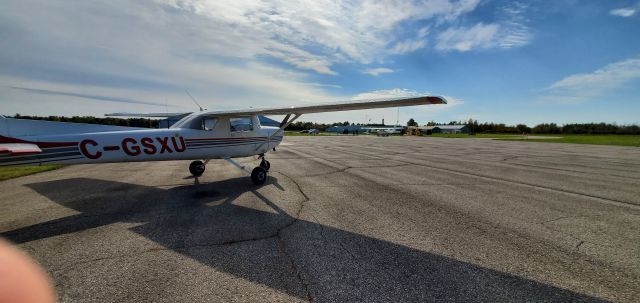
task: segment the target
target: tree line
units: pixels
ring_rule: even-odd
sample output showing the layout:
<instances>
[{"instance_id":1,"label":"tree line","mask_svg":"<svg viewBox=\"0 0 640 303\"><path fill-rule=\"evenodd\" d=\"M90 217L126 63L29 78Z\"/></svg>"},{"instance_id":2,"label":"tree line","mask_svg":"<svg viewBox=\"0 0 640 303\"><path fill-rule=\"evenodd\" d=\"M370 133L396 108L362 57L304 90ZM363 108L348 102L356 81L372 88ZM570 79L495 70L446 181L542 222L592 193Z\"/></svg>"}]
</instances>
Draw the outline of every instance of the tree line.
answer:
<instances>
[{"instance_id":1,"label":"tree line","mask_svg":"<svg viewBox=\"0 0 640 303\"><path fill-rule=\"evenodd\" d=\"M640 135L640 126L636 125L621 125L606 123L576 123L561 125L554 123L543 123L530 127L524 124L508 125L501 123L488 122L480 123L476 120L470 119L467 121L450 121L447 123L439 123L432 121L427 123L428 126L441 125L466 125L472 133L507 133L520 134L524 133L531 134L631 134ZM316 129L323 131L332 126L346 126L350 125L373 126L385 126L381 124L371 124L349 123L348 121L329 124L297 121L288 126L286 130L298 131L303 130ZM408 126L418 126L417 122L412 118L405 124Z\"/></svg>"},{"instance_id":2,"label":"tree line","mask_svg":"<svg viewBox=\"0 0 640 303\"><path fill-rule=\"evenodd\" d=\"M476 120L470 119L467 121L451 121L445 124L453 125L455 124L468 126L470 132L479 133L510 133L553 134L633 134L637 135L640 134L640 126L636 125L620 125L608 123L575 123L560 125L553 123L543 123L530 127L524 124L511 125L507 125L503 123L490 123L488 122L480 123ZM432 121L427 125L438 125Z\"/></svg>"},{"instance_id":3,"label":"tree line","mask_svg":"<svg viewBox=\"0 0 640 303\"><path fill-rule=\"evenodd\" d=\"M523 133L540 134L631 134L640 135L640 126L636 125L621 125L606 123L576 123L561 125L554 123L544 123L531 127L524 124L508 125L501 123L486 122L480 123L476 120L470 119L466 121L451 121L447 123L437 123L433 120L426 124L430 126L437 125L466 125L472 133L510 133L519 134ZM91 116L74 116L70 117L58 116L27 116L16 114L13 118L67 122L110 125L151 128L157 128L160 120L143 118L119 118L111 117L99 118ZM298 131L303 130L316 129L323 131L333 126L366 125L358 123L351 123L347 121L328 124L326 123L320 123L297 121L288 126L286 130ZM407 122L407 126L416 126L419 124L412 118ZM381 124L368 124L365 126L384 126Z\"/></svg>"},{"instance_id":4,"label":"tree line","mask_svg":"<svg viewBox=\"0 0 640 303\"><path fill-rule=\"evenodd\" d=\"M85 123L92 124L112 125L147 128L158 128L159 120L143 118L126 118L128 119L111 117L100 118L91 116L74 116L70 117L58 116L28 116L17 114L12 118L22 119L41 120L63 122Z\"/></svg>"}]
</instances>

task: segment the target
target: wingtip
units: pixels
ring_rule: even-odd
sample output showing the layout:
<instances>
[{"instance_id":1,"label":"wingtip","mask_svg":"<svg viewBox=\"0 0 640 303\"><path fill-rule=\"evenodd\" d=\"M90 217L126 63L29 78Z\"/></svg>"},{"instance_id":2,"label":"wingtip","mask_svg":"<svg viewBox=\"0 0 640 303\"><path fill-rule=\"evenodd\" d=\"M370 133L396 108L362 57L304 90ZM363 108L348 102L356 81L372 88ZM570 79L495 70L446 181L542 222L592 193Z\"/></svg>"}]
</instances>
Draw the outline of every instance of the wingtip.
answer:
<instances>
[{"instance_id":1,"label":"wingtip","mask_svg":"<svg viewBox=\"0 0 640 303\"><path fill-rule=\"evenodd\" d=\"M429 99L431 104L447 104L448 102L445 97L441 96L428 96L428 100Z\"/></svg>"}]
</instances>

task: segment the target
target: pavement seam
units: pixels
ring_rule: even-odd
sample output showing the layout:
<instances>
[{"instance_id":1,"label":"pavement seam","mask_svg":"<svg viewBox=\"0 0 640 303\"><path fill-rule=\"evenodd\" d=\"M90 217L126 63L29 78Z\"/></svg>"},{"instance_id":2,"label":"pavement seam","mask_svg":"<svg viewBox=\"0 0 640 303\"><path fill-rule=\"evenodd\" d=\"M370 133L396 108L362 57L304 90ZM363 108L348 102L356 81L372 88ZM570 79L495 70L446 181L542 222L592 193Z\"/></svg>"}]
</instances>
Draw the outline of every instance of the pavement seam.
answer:
<instances>
[{"instance_id":1,"label":"pavement seam","mask_svg":"<svg viewBox=\"0 0 640 303\"><path fill-rule=\"evenodd\" d=\"M287 252L287 245L282 235L282 231L294 225L299 219L302 213L303 209L305 205L310 199L308 195L303 191L299 183L294 179L284 173L278 171L278 173L282 175L287 178L295 184L298 190L304 198L291 223L279 229L276 234L277 240L278 238L279 249L284 257L286 257L289 261L291 269L295 273L296 277L303 287L307 295L307 300L314 303L315 299L310 289L310 285L305 278L300 268L295 262L295 258Z\"/></svg>"},{"instance_id":2,"label":"pavement seam","mask_svg":"<svg viewBox=\"0 0 640 303\"><path fill-rule=\"evenodd\" d=\"M506 235L508 234L517 238L524 240L523 244L524 243L539 239L530 237L530 235L524 234L515 230L508 231L501 231L501 226L492 222L485 221L483 220L481 224L489 227L497 232L501 232ZM582 239L572 234L557 230L545 225L543 221L542 223L537 223L545 228L553 231L557 233L563 234L579 242L583 241ZM569 252L566 247L562 246L554 245L553 247L555 252L565 253ZM383 186L389 188L389 190L396 190L396 186L393 184L380 184ZM584 260L590 263L598 262L596 260L592 260L590 257ZM491 178L478 175L473 175L473 176L486 179L493 180ZM522 244L517 242L511 242L512 245L518 246L522 246ZM429 165L416 164L414 165L430 167ZM445 170L445 169L434 167L433 168L441 170ZM452 173L463 174L455 171L451 171ZM518 184L510 181L506 181L504 182ZM520 185L529 186L531 185L525 184L519 184ZM397 160L395 161L407 163L403 161ZM582 244L579 244L573 247L578 247ZM348 173L348 171L346 170L343 172ZM494 181L502 181L498 179ZM555 219L562 219L563 217ZM328 162L336 163L332 161Z\"/></svg>"},{"instance_id":3,"label":"pavement seam","mask_svg":"<svg viewBox=\"0 0 640 303\"><path fill-rule=\"evenodd\" d=\"M576 170L565 169L552 167L541 166L521 163L515 163L506 161L517 158L520 158L520 156L511 156L505 158L500 161L494 161L483 159L483 161L487 161L499 165L505 165L513 167L523 166L524 167L530 167L543 170L552 170L573 173L585 174L598 175L609 177L615 177L623 179L637 180L637 178L626 176L621 175L604 173L594 172L587 172ZM358 154L365 155L371 157L376 157L381 159L392 160L390 159L384 158L377 155L373 155L368 153L339 150L346 152L350 152L353 154ZM385 154L388 156L395 156L409 154L405 152L406 153L397 153ZM430 155L430 157L443 159L447 158ZM470 160L459 160L462 161L474 162L476 161ZM410 152L416 155L421 155L421 153L416 153ZM400 160L394 160L400 162L407 163ZM337 148L341 148L339 145Z\"/></svg>"},{"instance_id":4,"label":"pavement seam","mask_svg":"<svg viewBox=\"0 0 640 303\"><path fill-rule=\"evenodd\" d=\"M407 164L421 166L457 174L462 175L471 176L494 181L507 183L527 187L562 193L570 195L592 198L594 200L612 205L640 210L640 205L625 201L614 199L601 197L589 194L565 190L522 182L518 182L506 179L467 172L448 168L444 168L421 163L410 162L405 160L393 159L378 157L383 160L393 160ZM365 153L360 153L363 155L373 156ZM356 154L357 152L350 151L350 153Z\"/></svg>"}]
</instances>

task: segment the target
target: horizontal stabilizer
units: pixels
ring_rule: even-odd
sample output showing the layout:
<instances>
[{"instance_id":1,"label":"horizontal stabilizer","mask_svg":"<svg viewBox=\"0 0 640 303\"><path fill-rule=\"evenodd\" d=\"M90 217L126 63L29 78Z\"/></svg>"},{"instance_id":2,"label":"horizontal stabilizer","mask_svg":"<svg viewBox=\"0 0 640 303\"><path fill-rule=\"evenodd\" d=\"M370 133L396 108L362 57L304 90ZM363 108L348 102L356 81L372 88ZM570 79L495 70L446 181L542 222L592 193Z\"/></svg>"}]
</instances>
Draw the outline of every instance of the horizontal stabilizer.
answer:
<instances>
[{"instance_id":1,"label":"horizontal stabilizer","mask_svg":"<svg viewBox=\"0 0 640 303\"><path fill-rule=\"evenodd\" d=\"M5 155L13 156L14 155L37 154L43 152L36 144L26 143L4 143L0 145L0 156Z\"/></svg>"},{"instance_id":2,"label":"horizontal stabilizer","mask_svg":"<svg viewBox=\"0 0 640 303\"><path fill-rule=\"evenodd\" d=\"M78 123L51 121L23 119L6 118L0 120L0 135L8 137L21 138L27 140L31 140L27 137L36 136L41 136L62 135L84 133L110 132L144 129L146 128L126 127L122 126L106 125Z\"/></svg>"},{"instance_id":3,"label":"horizontal stabilizer","mask_svg":"<svg viewBox=\"0 0 640 303\"><path fill-rule=\"evenodd\" d=\"M119 113L113 113L105 114L105 116L112 117L130 117L151 118L165 118L176 117L185 116L189 114L191 114L191 112L174 113L131 113L121 112Z\"/></svg>"}]
</instances>

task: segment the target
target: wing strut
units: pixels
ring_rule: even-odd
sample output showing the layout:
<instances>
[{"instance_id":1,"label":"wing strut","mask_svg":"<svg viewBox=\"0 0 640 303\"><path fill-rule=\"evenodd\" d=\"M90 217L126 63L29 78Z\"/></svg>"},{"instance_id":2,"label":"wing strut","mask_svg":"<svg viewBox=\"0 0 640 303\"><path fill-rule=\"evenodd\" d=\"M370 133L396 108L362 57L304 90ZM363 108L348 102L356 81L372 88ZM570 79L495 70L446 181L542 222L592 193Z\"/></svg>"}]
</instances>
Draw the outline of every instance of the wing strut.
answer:
<instances>
[{"instance_id":1,"label":"wing strut","mask_svg":"<svg viewBox=\"0 0 640 303\"><path fill-rule=\"evenodd\" d=\"M279 129L271 135L266 137L266 141L258 146L255 150L260 150L263 146L268 145L271 140L272 137L277 135L281 132L284 133L284 129L296 120L302 115L300 114L294 114L294 116L290 121L289 119L291 115L292 114L287 114L286 116L281 123Z\"/></svg>"},{"instance_id":2,"label":"wing strut","mask_svg":"<svg viewBox=\"0 0 640 303\"><path fill-rule=\"evenodd\" d=\"M286 124L291 115L292 114L287 114L283 120L280 124L279 127L281 127Z\"/></svg>"}]
</instances>

